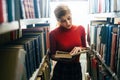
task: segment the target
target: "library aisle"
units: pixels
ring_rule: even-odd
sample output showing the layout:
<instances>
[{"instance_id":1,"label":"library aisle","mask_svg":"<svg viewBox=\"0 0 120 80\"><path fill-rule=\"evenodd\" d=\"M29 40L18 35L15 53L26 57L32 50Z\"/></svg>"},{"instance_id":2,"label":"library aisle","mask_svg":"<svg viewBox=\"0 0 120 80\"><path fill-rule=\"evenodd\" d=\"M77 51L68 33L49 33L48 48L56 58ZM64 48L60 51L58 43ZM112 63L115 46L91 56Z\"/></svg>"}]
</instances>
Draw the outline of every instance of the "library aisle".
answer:
<instances>
[{"instance_id":1,"label":"library aisle","mask_svg":"<svg viewBox=\"0 0 120 80\"><path fill-rule=\"evenodd\" d=\"M83 79L81 80L85 80L85 78L86 74L85 76L86 72L87 66L86 58L86 54L81 54L80 59L80 61L82 69L82 74L83 78L82 76ZM56 62L57 61L52 61L52 66L51 77L53 73L54 64L55 66Z\"/></svg>"}]
</instances>

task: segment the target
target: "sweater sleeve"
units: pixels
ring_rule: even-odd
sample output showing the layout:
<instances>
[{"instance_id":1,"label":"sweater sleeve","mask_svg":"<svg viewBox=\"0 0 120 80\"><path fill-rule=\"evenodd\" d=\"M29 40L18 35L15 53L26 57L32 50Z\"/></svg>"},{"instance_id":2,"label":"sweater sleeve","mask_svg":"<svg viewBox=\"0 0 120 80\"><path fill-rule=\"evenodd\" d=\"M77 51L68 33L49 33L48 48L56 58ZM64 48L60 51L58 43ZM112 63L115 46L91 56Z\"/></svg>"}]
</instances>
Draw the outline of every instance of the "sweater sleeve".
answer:
<instances>
[{"instance_id":1,"label":"sweater sleeve","mask_svg":"<svg viewBox=\"0 0 120 80\"><path fill-rule=\"evenodd\" d=\"M81 35L82 47L86 47L86 36L85 29L82 25L81 28Z\"/></svg>"},{"instance_id":2,"label":"sweater sleeve","mask_svg":"<svg viewBox=\"0 0 120 80\"><path fill-rule=\"evenodd\" d=\"M56 42L55 37L53 33L50 33L49 36L50 48L50 55L55 54L56 50Z\"/></svg>"}]
</instances>

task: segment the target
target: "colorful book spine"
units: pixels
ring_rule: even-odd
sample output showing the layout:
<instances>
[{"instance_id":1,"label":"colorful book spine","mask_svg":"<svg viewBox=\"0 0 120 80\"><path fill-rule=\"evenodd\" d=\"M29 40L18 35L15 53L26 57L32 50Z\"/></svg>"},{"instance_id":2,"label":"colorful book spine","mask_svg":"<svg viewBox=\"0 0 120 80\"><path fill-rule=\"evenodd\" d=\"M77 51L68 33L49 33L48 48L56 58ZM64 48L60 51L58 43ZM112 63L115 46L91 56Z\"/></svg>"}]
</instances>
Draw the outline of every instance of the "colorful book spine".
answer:
<instances>
[{"instance_id":1,"label":"colorful book spine","mask_svg":"<svg viewBox=\"0 0 120 80\"><path fill-rule=\"evenodd\" d=\"M6 3L7 1L7 5L8 17L8 21L10 22L15 20L15 5L14 7L15 3L14 2L16 1L12 0L7 0Z\"/></svg>"},{"instance_id":2,"label":"colorful book spine","mask_svg":"<svg viewBox=\"0 0 120 80\"><path fill-rule=\"evenodd\" d=\"M34 6L35 18L39 18L39 15L38 10L39 12L38 7L38 0L34 0Z\"/></svg>"},{"instance_id":3,"label":"colorful book spine","mask_svg":"<svg viewBox=\"0 0 120 80\"><path fill-rule=\"evenodd\" d=\"M117 10L117 0L110 0L111 2L111 6L110 4L111 8L111 12L116 12Z\"/></svg>"},{"instance_id":4,"label":"colorful book spine","mask_svg":"<svg viewBox=\"0 0 120 80\"><path fill-rule=\"evenodd\" d=\"M7 8L6 1L7 0L0 0L0 23L7 22L8 21L7 18L7 11L6 6Z\"/></svg>"},{"instance_id":5,"label":"colorful book spine","mask_svg":"<svg viewBox=\"0 0 120 80\"><path fill-rule=\"evenodd\" d=\"M115 33L118 33L113 31L112 33L112 37L111 50L111 56L110 63L110 67L113 72L115 72L115 59L116 55L115 57L116 53L115 55L116 51L116 47L117 41L117 34ZM114 29L114 28L113 27L113 29Z\"/></svg>"},{"instance_id":6,"label":"colorful book spine","mask_svg":"<svg viewBox=\"0 0 120 80\"><path fill-rule=\"evenodd\" d=\"M25 9L26 9L24 6L24 1L26 0L14 0L15 5L14 3L15 7L15 20L26 19Z\"/></svg>"},{"instance_id":7,"label":"colorful book spine","mask_svg":"<svg viewBox=\"0 0 120 80\"><path fill-rule=\"evenodd\" d=\"M24 7L25 13L25 18L28 19L29 17L29 6L28 2L30 1L26 0L23 0Z\"/></svg>"},{"instance_id":8,"label":"colorful book spine","mask_svg":"<svg viewBox=\"0 0 120 80\"><path fill-rule=\"evenodd\" d=\"M111 35L113 26L111 25L106 25L106 45L105 58L105 62L107 66L110 66L110 62L111 52L111 46L112 34Z\"/></svg>"}]
</instances>

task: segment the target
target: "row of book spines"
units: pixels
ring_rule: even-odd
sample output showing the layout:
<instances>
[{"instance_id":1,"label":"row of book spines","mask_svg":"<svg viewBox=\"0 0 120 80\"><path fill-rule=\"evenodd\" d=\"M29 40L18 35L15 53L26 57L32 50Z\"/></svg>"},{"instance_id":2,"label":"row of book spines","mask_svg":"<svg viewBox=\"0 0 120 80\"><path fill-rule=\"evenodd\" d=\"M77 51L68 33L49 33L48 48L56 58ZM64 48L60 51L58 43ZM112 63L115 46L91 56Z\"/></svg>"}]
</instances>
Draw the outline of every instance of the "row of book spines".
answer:
<instances>
[{"instance_id":1,"label":"row of book spines","mask_svg":"<svg viewBox=\"0 0 120 80\"><path fill-rule=\"evenodd\" d=\"M3 45L8 42L14 40L18 39L18 31L17 30L13 30L15 31L11 31L3 34L0 34L0 45Z\"/></svg>"},{"instance_id":2,"label":"row of book spines","mask_svg":"<svg viewBox=\"0 0 120 80\"><path fill-rule=\"evenodd\" d=\"M16 21L14 20L24 19L37 18L41 18L41 14L40 5L41 4L39 0L28 0L30 1L26 0L0 0L0 23L7 22Z\"/></svg>"},{"instance_id":3,"label":"row of book spines","mask_svg":"<svg viewBox=\"0 0 120 80\"><path fill-rule=\"evenodd\" d=\"M29 58L29 56L32 56L33 57L34 56L35 57L35 55L32 55L32 54L36 54L37 55L37 57L39 57L40 59L42 59L42 56L44 56L44 54L43 54L45 51L43 51L44 48L43 44L44 45L44 41L42 39L44 39L43 34L42 34L43 32L41 32L41 30L39 32L37 31L37 32L34 31L34 29L32 29L32 33L33 31L36 33L37 36L37 33L39 33L39 35L42 34L41 37L40 36L38 40L39 40L40 44L39 47L37 47L38 50L37 52L36 50L32 49L35 48L39 44L36 42L35 44L34 41L36 41L36 40L34 40L31 42L31 44L28 44L28 45L27 44L24 47L25 49L29 54L28 55L30 55L28 56L27 59L26 59L27 61L26 61L27 71L29 76L28 77L29 79L30 75L32 75L32 72L36 69L34 68L36 65L33 65L36 61L35 61L35 58ZM39 66L39 63L41 60L37 60L38 61L38 65L37 66ZM39 54L39 51L41 55L37 55L37 54ZM25 32L25 30L23 30ZM28 38L27 36L26 38ZM33 62L32 64L31 62ZM30 36L30 35L27 35ZM36 46L33 45L36 45ZM42 50L42 53L41 50ZM28 30L30 32L29 30ZM24 34L26 34L24 33ZM32 35L31 36L32 37ZM29 46L27 47L27 46ZM42 47L40 48L40 47ZM28 64L30 64L28 65ZM37 29L38 30L38 29ZM27 30L26 30L27 31ZM45 35L44 35L45 36ZM25 37L25 36L24 36ZM29 37L30 38L30 37ZM41 42L42 41L42 42ZM17 42L16 43L17 43ZM33 46L34 46L34 47ZM40 51L39 50L40 50ZM40 56L41 56L41 57ZM38 59L38 58L37 58ZM33 69L34 69L34 70Z\"/></svg>"},{"instance_id":4,"label":"row of book spines","mask_svg":"<svg viewBox=\"0 0 120 80\"><path fill-rule=\"evenodd\" d=\"M108 31L110 29L111 26L110 27L101 26L101 27L100 26L98 27L96 26L96 29L93 30L91 27L92 31L93 31L93 33L95 32L97 35L93 35L92 40L93 42L92 43L95 44L96 48L97 51L99 51L100 54L101 54L102 57L106 60L106 58L109 59L109 60L107 60L107 64L110 65L110 63L108 61L110 61L110 55L112 54L112 51L110 51L112 46L111 45L112 45L112 35L114 35L114 33L112 34L112 30ZM105 47L104 46L102 46L102 44L105 44ZM107 38L105 38L107 36ZM103 49L102 47L104 47ZM95 27L92 27L95 28ZM102 28L102 31L101 31ZM102 34L99 34L102 33ZM101 38L100 38L101 35ZM103 33L105 33L103 34ZM103 50L101 51L101 50ZM104 54L106 54L104 55ZM116 27L115 27L116 28ZM100 31L101 31L101 32ZM110 53L111 53L111 54ZM105 57L106 56L106 57ZM108 63L109 63L109 64Z\"/></svg>"},{"instance_id":5,"label":"row of book spines","mask_svg":"<svg viewBox=\"0 0 120 80\"><path fill-rule=\"evenodd\" d=\"M105 13L108 12L106 13L111 12L120 12L119 3L120 3L119 0L92 0L94 1L90 1L89 6L90 4L90 13Z\"/></svg>"},{"instance_id":6,"label":"row of book spines","mask_svg":"<svg viewBox=\"0 0 120 80\"><path fill-rule=\"evenodd\" d=\"M119 59L115 59L120 55L117 55L117 50L116 52L117 48L117 45L120 45L118 44L117 43L118 39L117 41L118 37L117 38L118 34L117 36L118 31L118 27L116 25L112 26L114 25L110 26L112 25L106 26L99 25L97 26L92 26L91 30L96 32L97 31L97 33L96 33L97 35L95 35L92 37L93 41L96 41L92 43L95 44L96 48L96 49L100 54L102 59L106 64L109 68L110 67L111 70L116 73L118 72L119 64L118 65ZM92 28L97 28L95 29Z\"/></svg>"},{"instance_id":7,"label":"row of book spines","mask_svg":"<svg viewBox=\"0 0 120 80\"><path fill-rule=\"evenodd\" d=\"M42 49L40 47L36 49L35 45L37 46L39 46L35 44L38 44L40 43L36 42L38 43L35 43L35 39L34 41L35 37L34 39L31 37L32 38L27 39L29 38L24 38L17 40L14 41L9 43L8 45L11 45L11 48L13 44L13 46L17 45L15 46L19 45L23 45L23 47L27 53L26 56L26 66L25 64L27 73L27 78L29 79L32 74L35 70L37 68L38 68L39 65L42 58L42 54L41 56L42 52L38 52L37 50Z\"/></svg>"},{"instance_id":8,"label":"row of book spines","mask_svg":"<svg viewBox=\"0 0 120 80\"><path fill-rule=\"evenodd\" d=\"M42 58L42 52L37 52L38 50L41 50L39 46L38 50L36 49L35 45L37 46L39 44L40 41L37 42L37 43L34 42L35 40L32 40L27 38L27 37L20 39L20 41L17 41L17 42L12 42L12 45L14 43L14 45L22 45L23 44L24 48L27 53L27 55L26 55L26 71L27 71L28 80L31 77L32 74L35 71L36 68L38 68L39 65L40 63ZM28 39L28 41L26 41L26 39ZM40 54L38 55L38 54ZM32 37L31 37L32 38ZM25 39L25 40L24 40ZM29 40L30 40L30 41ZM42 44L41 45L42 45Z\"/></svg>"},{"instance_id":9,"label":"row of book spines","mask_svg":"<svg viewBox=\"0 0 120 80\"><path fill-rule=\"evenodd\" d=\"M90 79L95 80L109 80L113 77L110 75L111 74L107 72L107 71L97 59L98 58L96 58L93 56L87 55L87 62L88 60L87 67L87 71L90 77Z\"/></svg>"}]
</instances>

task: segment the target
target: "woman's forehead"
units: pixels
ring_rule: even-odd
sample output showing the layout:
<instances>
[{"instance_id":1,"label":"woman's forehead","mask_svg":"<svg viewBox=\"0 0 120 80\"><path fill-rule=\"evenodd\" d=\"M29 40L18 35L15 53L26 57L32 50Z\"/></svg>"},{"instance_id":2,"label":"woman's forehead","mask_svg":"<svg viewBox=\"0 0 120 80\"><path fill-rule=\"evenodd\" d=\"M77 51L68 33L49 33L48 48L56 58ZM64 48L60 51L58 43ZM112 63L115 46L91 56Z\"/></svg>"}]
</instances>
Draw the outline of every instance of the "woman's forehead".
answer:
<instances>
[{"instance_id":1,"label":"woman's forehead","mask_svg":"<svg viewBox=\"0 0 120 80\"><path fill-rule=\"evenodd\" d=\"M61 17L60 19L66 19L72 16L70 15L72 14L66 14L66 15Z\"/></svg>"}]
</instances>

